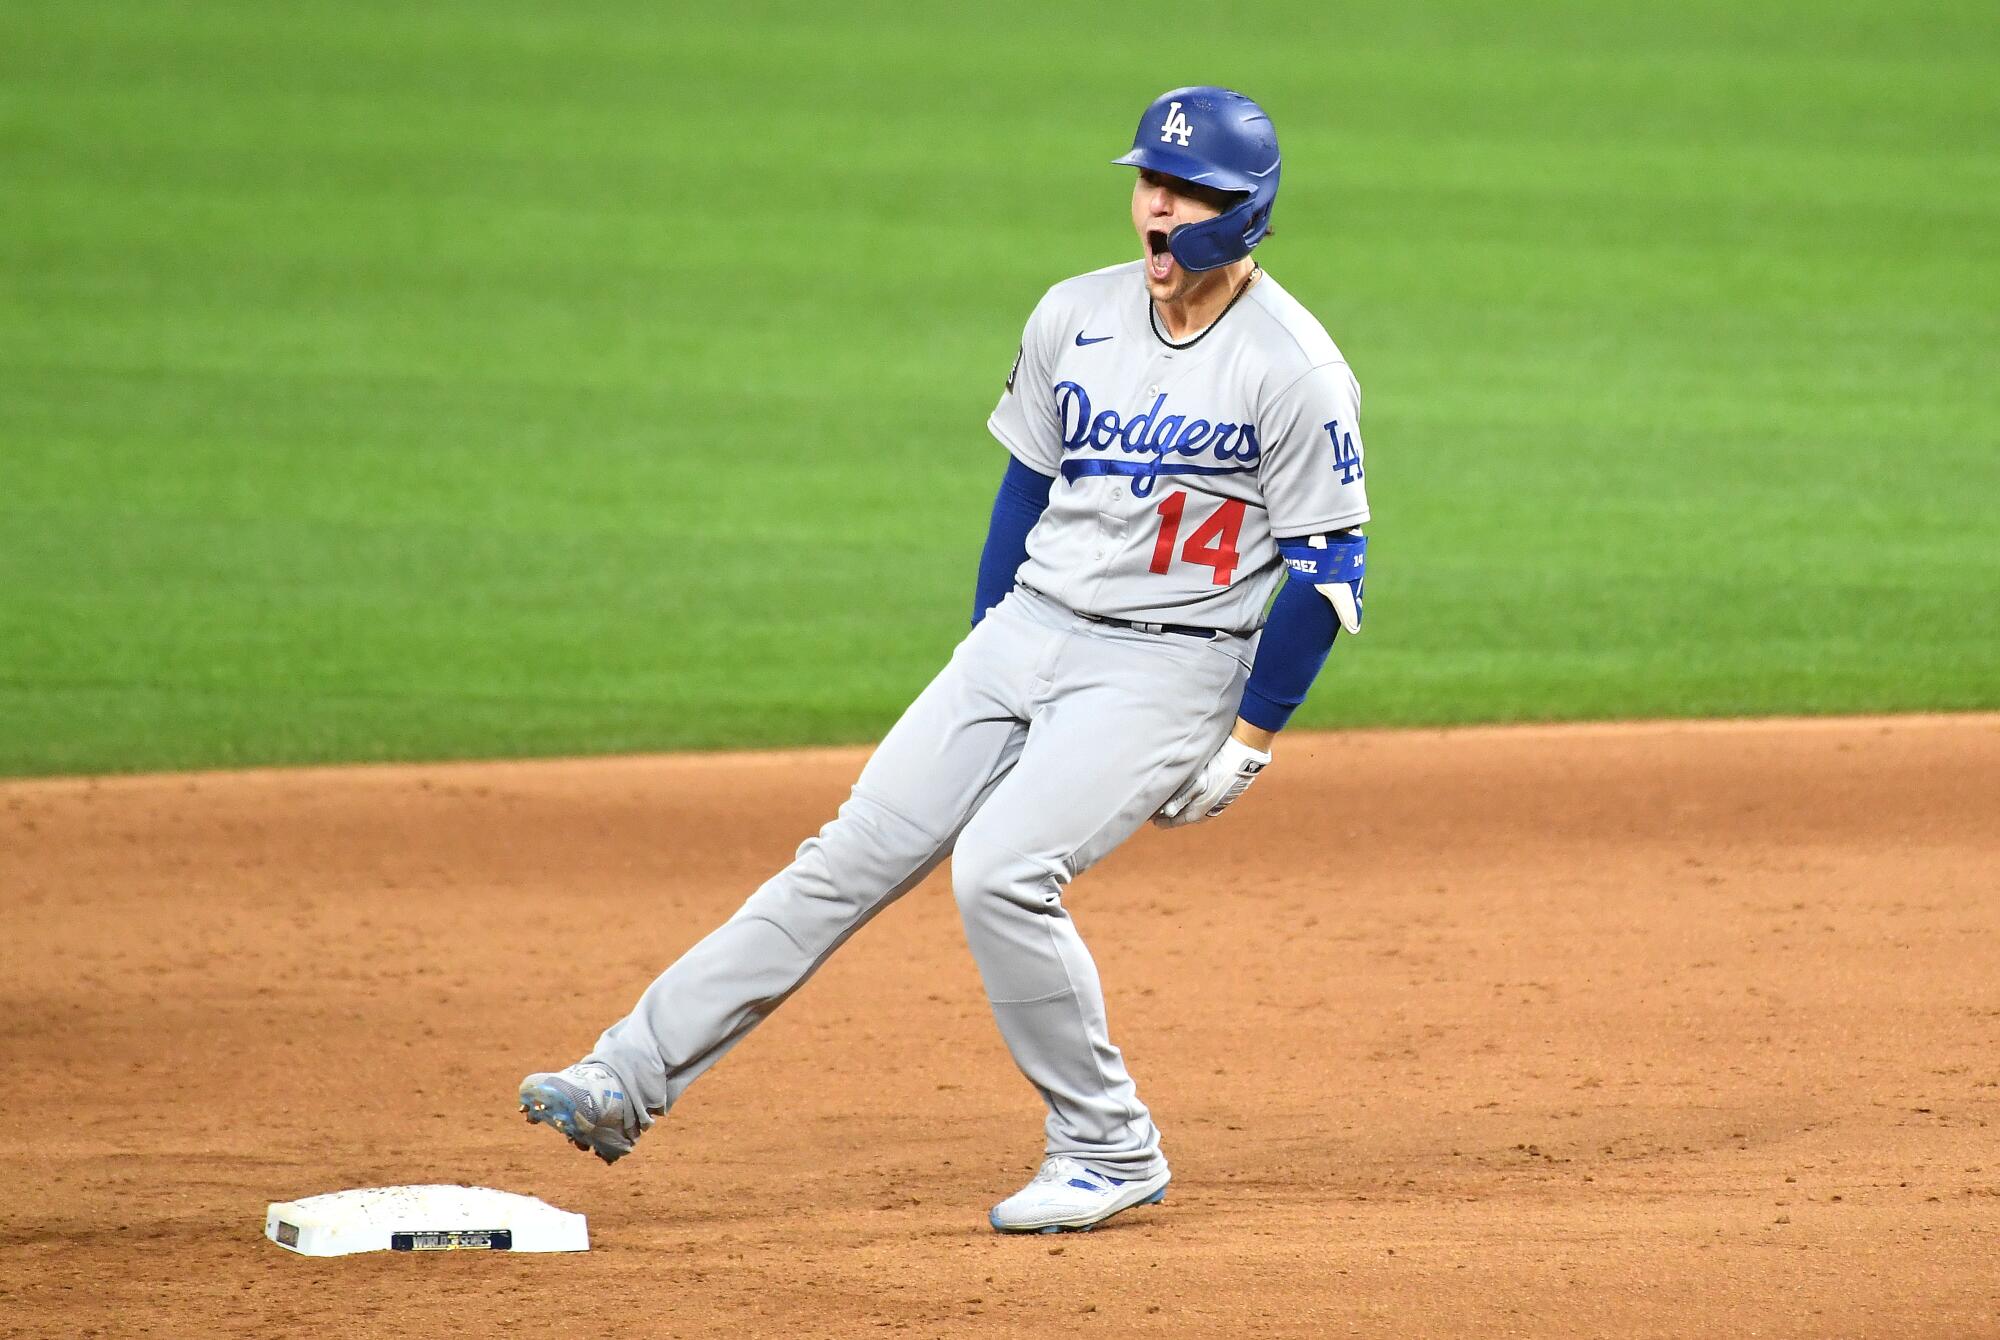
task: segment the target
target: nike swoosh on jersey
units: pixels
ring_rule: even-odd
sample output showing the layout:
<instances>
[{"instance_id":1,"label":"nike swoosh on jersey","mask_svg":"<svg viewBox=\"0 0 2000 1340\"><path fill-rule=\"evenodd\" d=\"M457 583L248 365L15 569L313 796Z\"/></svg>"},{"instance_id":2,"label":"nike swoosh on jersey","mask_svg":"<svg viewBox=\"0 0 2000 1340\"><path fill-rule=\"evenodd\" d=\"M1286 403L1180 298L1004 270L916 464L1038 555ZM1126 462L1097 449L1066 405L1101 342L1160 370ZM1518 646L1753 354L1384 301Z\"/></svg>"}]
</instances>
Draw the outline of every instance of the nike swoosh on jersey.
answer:
<instances>
[{"instance_id":1,"label":"nike swoosh on jersey","mask_svg":"<svg viewBox=\"0 0 2000 1340\"><path fill-rule=\"evenodd\" d=\"M1086 347L1093 344L1107 341L1116 338L1111 336L1087 338L1079 331L1075 337L1075 347Z\"/></svg>"}]
</instances>

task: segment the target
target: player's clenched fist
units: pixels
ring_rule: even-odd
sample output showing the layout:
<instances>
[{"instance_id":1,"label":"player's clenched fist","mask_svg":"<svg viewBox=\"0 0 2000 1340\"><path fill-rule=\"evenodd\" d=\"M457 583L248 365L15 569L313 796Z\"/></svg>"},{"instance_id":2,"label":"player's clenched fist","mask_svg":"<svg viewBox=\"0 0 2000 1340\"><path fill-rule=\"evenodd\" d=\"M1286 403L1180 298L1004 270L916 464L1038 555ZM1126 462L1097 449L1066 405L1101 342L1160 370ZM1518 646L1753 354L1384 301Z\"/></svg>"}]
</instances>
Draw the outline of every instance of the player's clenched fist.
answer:
<instances>
[{"instance_id":1,"label":"player's clenched fist","mask_svg":"<svg viewBox=\"0 0 2000 1340\"><path fill-rule=\"evenodd\" d=\"M1157 826L1167 828L1189 825L1218 815L1247 790L1261 772L1271 761L1272 755L1240 740L1231 735L1209 761L1199 769L1158 811L1151 821Z\"/></svg>"}]
</instances>

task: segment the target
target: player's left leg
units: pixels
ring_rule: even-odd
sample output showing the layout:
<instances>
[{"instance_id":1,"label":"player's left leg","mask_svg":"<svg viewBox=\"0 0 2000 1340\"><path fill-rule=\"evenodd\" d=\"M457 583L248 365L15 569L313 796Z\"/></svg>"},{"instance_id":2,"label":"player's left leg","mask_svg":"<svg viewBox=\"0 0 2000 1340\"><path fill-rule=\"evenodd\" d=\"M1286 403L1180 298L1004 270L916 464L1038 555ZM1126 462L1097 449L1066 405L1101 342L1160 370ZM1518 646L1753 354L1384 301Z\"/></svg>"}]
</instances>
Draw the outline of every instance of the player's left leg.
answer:
<instances>
[{"instance_id":1,"label":"player's left leg","mask_svg":"<svg viewBox=\"0 0 2000 1340\"><path fill-rule=\"evenodd\" d=\"M1237 638L1208 643L1171 634L1149 635L1079 622L1031 720L1020 760L963 831L953 852L953 881L969 944L981 971L996 1020L1018 1066L1045 1099L1047 1156L1072 1160L1084 1171L1076 1182L1103 1182L1145 1200L1167 1177L1157 1131L1110 1037L1096 966L1062 903L1068 882L1128 838L1228 734L1247 672L1250 643Z\"/></svg>"}]
</instances>

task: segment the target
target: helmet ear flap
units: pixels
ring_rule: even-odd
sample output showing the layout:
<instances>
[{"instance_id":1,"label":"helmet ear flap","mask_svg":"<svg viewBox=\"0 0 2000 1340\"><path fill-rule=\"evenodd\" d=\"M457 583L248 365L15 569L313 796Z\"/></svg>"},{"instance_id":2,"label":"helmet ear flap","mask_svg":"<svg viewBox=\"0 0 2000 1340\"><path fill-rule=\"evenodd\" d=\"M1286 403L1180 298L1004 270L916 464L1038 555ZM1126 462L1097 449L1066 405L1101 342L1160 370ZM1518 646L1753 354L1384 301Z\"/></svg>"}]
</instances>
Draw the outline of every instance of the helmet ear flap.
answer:
<instances>
[{"instance_id":1,"label":"helmet ear flap","mask_svg":"<svg viewBox=\"0 0 2000 1340\"><path fill-rule=\"evenodd\" d=\"M1257 204L1255 197L1246 195L1242 200L1216 217L1199 222L1179 225L1169 234L1168 247L1175 259L1184 269L1193 272L1212 270L1247 257L1268 226L1268 208L1262 211L1263 217L1252 223Z\"/></svg>"},{"instance_id":2,"label":"helmet ear flap","mask_svg":"<svg viewBox=\"0 0 2000 1340\"><path fill-rule=\"evenodd\" d=\"M1246 219L1243 234L1246 248L1253 249L1268 235L1275 201L1266 200L1261 206L1252 210ZM1253 199L1250 203L1254 206L1257 202Z\"/></svg>"}]
</instances>

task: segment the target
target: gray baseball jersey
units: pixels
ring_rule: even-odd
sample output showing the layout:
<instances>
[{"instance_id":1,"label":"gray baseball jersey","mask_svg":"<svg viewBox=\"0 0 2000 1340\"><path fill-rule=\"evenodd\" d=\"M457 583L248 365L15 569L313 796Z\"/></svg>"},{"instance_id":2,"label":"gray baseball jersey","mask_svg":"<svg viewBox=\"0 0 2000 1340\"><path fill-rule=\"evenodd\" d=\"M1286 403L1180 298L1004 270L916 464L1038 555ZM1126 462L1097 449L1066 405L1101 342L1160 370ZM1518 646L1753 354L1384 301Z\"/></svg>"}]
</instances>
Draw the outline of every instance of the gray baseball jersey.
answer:
<instances>
[{"instance_id":1,"label":"gray baseball jersey","mask_svg":"<svg viewBox=\"0 0 2000 1340\"><path fill-rule=\"evenodd\" d=\"M1344 358L1318 321L1265 272L1207 332L1176 348L1156 333L1138 260L1071 278L1051 287L1030 316L1013 372L987 426L1023 464L1056 480L1046 512L1031 533L1020 580L1084 614L1248 632L1257 628L1285 571L1275 541L1354 527L1368 520L1358 416L1360 390Z\"/></svg>"}]
</instances>

